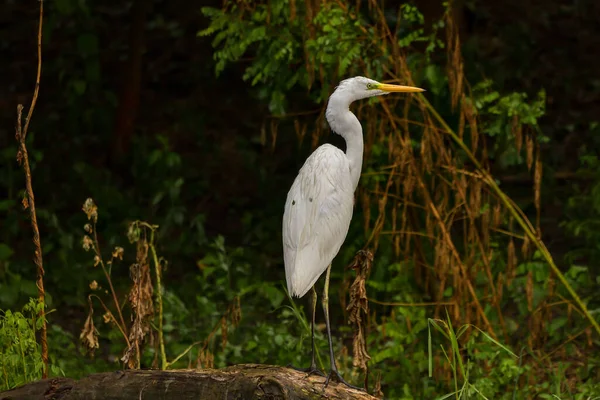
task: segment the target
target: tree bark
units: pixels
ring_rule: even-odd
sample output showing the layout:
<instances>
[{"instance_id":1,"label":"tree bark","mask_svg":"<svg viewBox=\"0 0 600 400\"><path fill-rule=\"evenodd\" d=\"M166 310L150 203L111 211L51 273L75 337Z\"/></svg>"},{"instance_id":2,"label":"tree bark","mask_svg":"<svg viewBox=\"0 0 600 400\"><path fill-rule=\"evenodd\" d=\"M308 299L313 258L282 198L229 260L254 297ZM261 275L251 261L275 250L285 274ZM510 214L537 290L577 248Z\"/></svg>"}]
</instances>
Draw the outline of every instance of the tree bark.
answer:
<instances>
[{"instance_id":1,"label":"tree bark","mask_svg":"<svg viewBox=\"0 0 600 400\"><path fill-rule=\"evenodd\" d=\"M141 84L142 80L143 58L145 43L145 34L147 14L149 6L149 0L134 0L131 11L132 17L132 21L130 29L129 48L129 55L128 60L124 68L119 104L117 111L112 152L113 158L113 162L120 163L129 149L135 129L135 121L137 117L139 108Z\"/></svg>"},{"instance_id":2,"label":"tree bark","mask_svg":"<svg viewBox=\"0 0 600 400\"><path fill-rule=\"evenodd\" d=\"M243 364L216 370L130 370L93 374L79 380L67 378L55 378L36 381L14 389L0 393L0 400L42 399L53 400L128 399L198 400L239 399L247 400L254 399L278 399L295 400L322 399L375 400L376 398L364 392L349 388L336 382L332 382L324 389L325 378L318 376L307 377L305 373L283 367L252 364Z\"/></svg>"}]
</instances>

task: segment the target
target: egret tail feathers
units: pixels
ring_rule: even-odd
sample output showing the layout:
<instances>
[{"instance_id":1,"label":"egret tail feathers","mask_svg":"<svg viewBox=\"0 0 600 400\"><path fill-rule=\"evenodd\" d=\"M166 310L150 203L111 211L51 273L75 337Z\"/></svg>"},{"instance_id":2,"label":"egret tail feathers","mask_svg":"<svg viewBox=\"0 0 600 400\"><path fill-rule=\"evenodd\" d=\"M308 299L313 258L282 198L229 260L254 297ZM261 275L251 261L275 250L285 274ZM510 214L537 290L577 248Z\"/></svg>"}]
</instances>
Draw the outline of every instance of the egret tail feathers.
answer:
<instances>
[{"instance_id":1,"label":"egret tail feathers","mask_svg":"<svg viewBox=\"0 0 600 400\"><path fill-rule=\"evenodd\" d=\"M318 251L306 251L306 250L296 255L294 262L295 266L292 266L290 274L286 274L288 291L291 297L303 297L313 286L326 269L329 263L323 265L323 259L319 256Z\"/></svg>"}]
</instances>

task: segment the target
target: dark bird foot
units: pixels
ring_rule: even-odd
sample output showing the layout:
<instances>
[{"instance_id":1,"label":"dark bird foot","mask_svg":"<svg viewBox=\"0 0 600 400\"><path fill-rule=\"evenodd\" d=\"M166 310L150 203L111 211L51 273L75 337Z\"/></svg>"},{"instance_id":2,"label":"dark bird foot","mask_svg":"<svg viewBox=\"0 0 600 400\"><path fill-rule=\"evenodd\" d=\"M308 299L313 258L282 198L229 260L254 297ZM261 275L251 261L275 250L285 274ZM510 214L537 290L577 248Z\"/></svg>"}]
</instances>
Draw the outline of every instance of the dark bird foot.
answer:
<instances>
[{"instance_id":1,"label":"dark bird foot","mask_svg":"<svg viewBox=\"0 0 600 400\"><path fill-rule=\"evenodd\" d=\"M330 381L336 381L343 384L348 387L354 389L365 392L367 391L363 388L351 385L343 379L337 370L332 370L328 375L326 380L325 382L324 389L327 387Z\"/></svg>"},{"instance_id":2,"label":"dark bird foot","mask_svg":"<svg viewBox=\"0 0 600 400\"><path fill-rule=\"evenodd\" d=\"M310 367L306 368L299 368L294 366L288 363L287 368L295 369L294 370L307 373L307 377L311 376L312 375L318 375L322 377L325 377L324 373L319 370L314 363Z\"/></svg>"}]
</instances>

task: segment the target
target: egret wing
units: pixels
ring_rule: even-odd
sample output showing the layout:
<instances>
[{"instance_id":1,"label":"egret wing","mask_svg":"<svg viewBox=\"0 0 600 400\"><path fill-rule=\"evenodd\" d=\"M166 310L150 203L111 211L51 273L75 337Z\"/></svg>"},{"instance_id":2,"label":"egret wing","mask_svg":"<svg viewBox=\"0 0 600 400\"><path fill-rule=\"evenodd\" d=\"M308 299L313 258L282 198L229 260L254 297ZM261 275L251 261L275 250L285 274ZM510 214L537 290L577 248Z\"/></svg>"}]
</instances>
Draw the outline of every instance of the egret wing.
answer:
<instances>
[{"instance_id":1,"label":"egret wing","mask_svg":"<svg viewBox=\"0 0 600 400\"><path fill-rule=\"evenodd\" d=\"M306 161L288 193L283 220L283 236L284 258L288 290L291 295L301 297L310 289L332 261L337 254L346 237L352 216L353 202L353 190L348 159L341 150L331 145L322 145Z\"/></svg>"}]
</instances>

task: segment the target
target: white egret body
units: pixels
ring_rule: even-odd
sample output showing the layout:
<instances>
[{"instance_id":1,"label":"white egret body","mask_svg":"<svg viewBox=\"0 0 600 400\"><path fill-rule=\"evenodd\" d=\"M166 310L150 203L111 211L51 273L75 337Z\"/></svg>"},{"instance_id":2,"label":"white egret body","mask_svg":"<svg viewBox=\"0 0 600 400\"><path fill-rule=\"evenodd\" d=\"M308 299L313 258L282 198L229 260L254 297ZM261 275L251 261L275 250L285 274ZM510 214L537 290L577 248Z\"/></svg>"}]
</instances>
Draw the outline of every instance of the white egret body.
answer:
<instances>
[{"instance_id":1,"label":"white egret body","mask_svg":"<svg viewBox=\"0 0 600 400\"><path fill-rule=\"evenodd\" d=\"M347 234L352 216L354 190L356 186L351 175L351 169L360 171L360 164L353 169L347 156L338 148L329 144L323 144L308 158L291 188L286 201L283 225L284 257L288 290L291 296L303 297L326 269L338 252ZM360 140L360 147L362 152L362 136Z\"/></svg>"},{"instance_id":2,"label":"white egret body","mask_svg":"<svg viewBox=\"0 0 600 400\"><path fill-rule=\"evenodd\" d=\"M288 291L291 296L302 297L314 286L319 277L327 270L323 302L330 347L330 360L333 373L343 382L337 370L333 356L327 305L328 297L329 269L332 261L339 251L346 237L352 217L355 190L361 175L364 148L361 123L349 109L350 104L357 100L394 92L419 92L424 90L418 88L383 84L365 77L354 77L341 82L329 99L325 117L332 130L346 140L346 153L331 144L325 144L316 149L305 162L288 193L284 211L282 231L285 269ZM314 357L314 318L316 303L316 293L313 289L313 355L312 364L308 371L317 372Z\"/></svg>"}]
</instances>

